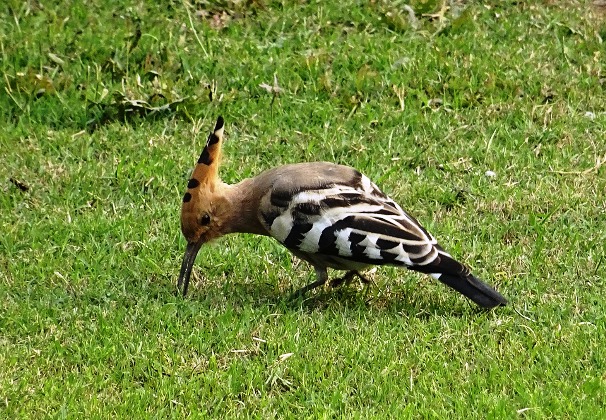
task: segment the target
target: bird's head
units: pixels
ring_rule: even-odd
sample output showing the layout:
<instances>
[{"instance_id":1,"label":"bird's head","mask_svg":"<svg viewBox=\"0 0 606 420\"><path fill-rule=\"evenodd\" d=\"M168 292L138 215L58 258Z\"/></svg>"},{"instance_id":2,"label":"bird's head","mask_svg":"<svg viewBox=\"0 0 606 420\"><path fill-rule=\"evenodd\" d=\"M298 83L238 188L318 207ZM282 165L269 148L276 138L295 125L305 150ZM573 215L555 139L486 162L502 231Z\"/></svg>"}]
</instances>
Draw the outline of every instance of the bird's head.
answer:
<instances>
[{"instance_id":1,"label":"bird's head","mask_svg":"<svg viewBox=\"0 0 606 420\"><path fill-rule=\"evenodd\" d=\"M210 134L187 185L187 192L184 194L181 213L181 229L184 236L187 241L187 245L181 268L178 283L179 288L183 287L183 296L187 293L189 281L194 262L199 250L203 244L222 235L225 219L225 214L230 207L226 197L223 193L223 185L218 176L218 168L220 159L224 128L224 119L220 116L212 133Z\"/></svg>"}]
</instances>

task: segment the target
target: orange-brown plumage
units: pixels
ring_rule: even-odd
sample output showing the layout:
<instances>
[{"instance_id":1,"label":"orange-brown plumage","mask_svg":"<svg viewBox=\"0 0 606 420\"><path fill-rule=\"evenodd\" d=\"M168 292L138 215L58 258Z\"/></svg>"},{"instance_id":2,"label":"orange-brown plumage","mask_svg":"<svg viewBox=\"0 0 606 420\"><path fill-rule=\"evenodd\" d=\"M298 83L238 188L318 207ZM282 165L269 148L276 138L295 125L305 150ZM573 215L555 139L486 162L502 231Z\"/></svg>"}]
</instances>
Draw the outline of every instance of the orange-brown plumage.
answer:
<instances>
[{"instance_id":1,"label":"orange-brown plumage","mask_svg":"<svg viewBox=\"0 0 606 420\"><path fill-rule=\"evenodd\" d=\"M206 144L200 156L189 181L187 190L184 195L181 213L181 230L188 243L179 281L179 287L184 286L184 294L186 293L192 266L199 248L205 243L229 233L236 232L246 232L267 235L267 231L263 228L253 211L255 204L255 191L251 186L252 182L249 178L235 185L229 185L221 181L218 175L224 129L224 121L220 116L214 130L209 136Z\"/></svg>"}]
</instances>

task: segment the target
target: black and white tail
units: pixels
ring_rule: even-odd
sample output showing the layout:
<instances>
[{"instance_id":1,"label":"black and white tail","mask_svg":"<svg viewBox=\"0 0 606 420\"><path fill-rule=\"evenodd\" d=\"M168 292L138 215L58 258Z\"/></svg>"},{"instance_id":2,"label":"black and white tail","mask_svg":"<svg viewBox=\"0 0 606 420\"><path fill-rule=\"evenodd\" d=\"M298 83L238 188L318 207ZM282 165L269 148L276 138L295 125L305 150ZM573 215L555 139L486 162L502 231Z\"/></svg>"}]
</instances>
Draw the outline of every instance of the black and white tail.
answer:
<instances>
[{"instance_id":1,"label":"black and white tail","mask_svg":"<svg viewBox=\"0 0 606 420\"><path fill-rule=\"evenodd\" d=\"M441 274L437 275L434 275L435 278L467 297L480 306L489 309L499 306L503 306L507 304L507 300L502 295L480 280L471 274L470 274L465 277L459 276L455 276L448 274Z\"/></svg>"},{"instance_id":2,"label":"black and white tail","mask_svg":"<svg viewBox=\"0 0 606 420\"><path fill-rule=\"evenodd\" d=\"M421 267L410 267L412 270L426 272L441 282L457 291L470 299L481 307L490 309L499 306L503 306L507 304L507 300L499 293L491 287L470 273L468 268L454 259L449 255L440 249L438 255L440 257L427 266Z\"/></svg>"}]
</instances>

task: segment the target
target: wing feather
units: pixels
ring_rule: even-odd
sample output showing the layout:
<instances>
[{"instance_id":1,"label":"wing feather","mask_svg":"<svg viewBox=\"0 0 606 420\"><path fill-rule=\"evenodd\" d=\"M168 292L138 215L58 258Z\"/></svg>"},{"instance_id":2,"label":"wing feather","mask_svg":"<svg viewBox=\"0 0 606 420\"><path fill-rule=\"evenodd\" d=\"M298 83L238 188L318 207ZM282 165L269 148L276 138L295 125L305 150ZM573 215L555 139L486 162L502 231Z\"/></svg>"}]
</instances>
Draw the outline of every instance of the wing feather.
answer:
<instances>
[{"instance_id":1,"label":"wing feather","mask_svg":"<svg viewBox=\"0 0 606 420\"><path fill-rule=\"evenodd\" d=\"M441 249L434 238L411 216L362 175L354 184L329 183L325 185L291 191L271 191L268 201L271 205L263 212L262 217L270 234L288 248L303 254L313 254L315 260L323 256L332 257L359 263L419 266L430 264L438 258Z\"/></svg>"}]
</instances>

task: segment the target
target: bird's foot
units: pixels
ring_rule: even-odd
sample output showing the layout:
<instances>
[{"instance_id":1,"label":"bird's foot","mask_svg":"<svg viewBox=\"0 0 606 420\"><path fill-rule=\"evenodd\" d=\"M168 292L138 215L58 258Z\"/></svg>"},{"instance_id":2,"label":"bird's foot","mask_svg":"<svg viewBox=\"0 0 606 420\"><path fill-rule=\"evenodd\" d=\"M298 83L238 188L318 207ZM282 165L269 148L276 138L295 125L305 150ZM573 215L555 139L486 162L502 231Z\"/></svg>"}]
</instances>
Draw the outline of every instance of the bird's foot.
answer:
<instances>
[{"instance_id":1,"label":"bird's foot","mask_svg":"<svg viewBox=\"0 0 606 420\"><path fill-rule=\"evenodd\" d=\"M368 279L363 275L359 272L355 270L350 270L343 276L339 278L330 281L330 287L335 288L340 286L344 284L348 284L357 276L361 282L367 285L371 283L371 280Z\"/></svg>"},{"instance_id":2,"label":"bird's foot","mask_svg":"<svg viewBox=\"0 0 606 420\"><path fill-rule=\"evenodd\" d=\"M373 282L367 278L359 272L355 270L350 270L343 276L339 278L334 279L327 283L327 279L323 276L317 280L301 288L293 293L289 296L288 300L291 301L298 299L302 297L309 291L323 285L327 285L331 288L336 288L341 286L344 284L350 284L356 276L358 277L363 284L367 285Z\"/></svg>"},{"instance_id":3,"label":"bird's foot","mask_svg":"<svg viewBox=\"0 0 606 420\"><path fill-rule=\"evenodd\" d=\"M320 286L321 286L326 283L326 279L320 279L307 285L296 291L289 296L288 300L291 301L298 299L302 297L309 291Z\"/></svg>"}]
</instances>

